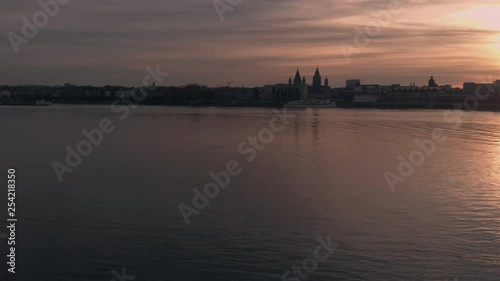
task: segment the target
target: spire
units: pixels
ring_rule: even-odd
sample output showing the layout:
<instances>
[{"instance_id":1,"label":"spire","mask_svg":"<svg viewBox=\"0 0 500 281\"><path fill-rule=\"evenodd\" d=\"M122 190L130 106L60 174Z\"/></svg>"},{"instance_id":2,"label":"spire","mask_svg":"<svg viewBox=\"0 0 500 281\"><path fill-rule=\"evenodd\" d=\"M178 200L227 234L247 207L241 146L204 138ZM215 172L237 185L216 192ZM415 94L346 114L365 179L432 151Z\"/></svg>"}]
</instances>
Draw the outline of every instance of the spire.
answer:
<instances>
[{"instance_id":1,"label":"spire","mask_svg":"<svg viewBox=\"0 0 500 281\"><path fill-rule=\"evenodd\" d=\"M301 77L298 67L295 75L294 82L292 83L297 84L301 84Z\"/></svg>"},{"instance_id":2,"label":"spire","mask_svg":"<svg viewBox=\"0 0 500 281\"><path fill-rule=\"evenodd\" d=\"M302 80L302 84L306 84L306 82L305 75Z\"/></svg>"},{"instance_id":3,"label":"spire","mask_svg":"<svg viewBox=\"0 0 500 281\"><path fill-rule=\"evenodd\" d=\"M329 86L329 80L327 76L325 79L325 86Z\"/></svg>"},{"instance_id":4,"label":"spire","mask_svg":"<svg viewBox=\"0 0 500 281\"><path fill-rule=\"evenodd\" d=\"M315 72L315 75L313 76L313 80L312 84L315 89L313 90L317 93L319 93L319 88L321 88L322 83L322 79L319 71L319 67L318 66Z\"/></svg>"},{"instance_id":5,"label":"spire","mask_svg":"<svg viewBox=\"0 0 500 281\"><path fill-rule=\"evenodd\" d=\"M292 80L291 77L289 77L288 84L292 84Z\"/></svg>"}]
</instances>

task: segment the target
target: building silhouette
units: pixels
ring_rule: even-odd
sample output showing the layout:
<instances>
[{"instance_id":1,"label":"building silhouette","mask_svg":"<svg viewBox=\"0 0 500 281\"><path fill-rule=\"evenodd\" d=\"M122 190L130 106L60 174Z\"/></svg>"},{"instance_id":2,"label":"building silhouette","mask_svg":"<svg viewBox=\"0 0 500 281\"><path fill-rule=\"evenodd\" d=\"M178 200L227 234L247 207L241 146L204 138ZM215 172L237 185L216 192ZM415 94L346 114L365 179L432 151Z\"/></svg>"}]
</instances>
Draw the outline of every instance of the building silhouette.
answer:
<instances>
[{"instance_id":1,"label":"building silhouette","mask_svg":"<svg viewBox=\"0 0 500 281\"><path fill-rule=\"evenodd\" d=\"M319 67L318 66L313 77L313 94L320 94L321 92L321 85L322 81L321 76L319 71Z\"/></svg>"},{"instance_id":2,"label":"building silhouette","mask_svg":"<svg viewBox=\"0 0 500 281\"><path fill-rule=\"evenodd\" d=\"M267 99L270 99L282 101L288 101L300 99L302 100L313 99L331 99L333 92L331 87L330 87L328 78L325 78L323 85L321 73L318 66L312 78L312 85L307 85L306 76L301 76L299 68L297 68L294 79L290 76L287 84L266 85L263 92Z\"/></svg>"},{"instance_id":3,"label":"building silhouette","mask_svg":"<svg viewBox=\"0 0 500 281\"><path fill-rule=\"evenodd\" d=\"M432 78L430 78L428 83L428 87L438 87L438 85L435 81L433 76L430 77Z\"/></svg>"},{"instance_id":4,"label":"building silhouette","mask_svg":"<svg viewBox=\"0 0 500 281\"><path fill-rule=\"evenodd\" d=\"M294 80L294 83L292 84L297 85L303 84L302 83L301 77L299 69L297 69Z\"/></svg>"}]
</instances>

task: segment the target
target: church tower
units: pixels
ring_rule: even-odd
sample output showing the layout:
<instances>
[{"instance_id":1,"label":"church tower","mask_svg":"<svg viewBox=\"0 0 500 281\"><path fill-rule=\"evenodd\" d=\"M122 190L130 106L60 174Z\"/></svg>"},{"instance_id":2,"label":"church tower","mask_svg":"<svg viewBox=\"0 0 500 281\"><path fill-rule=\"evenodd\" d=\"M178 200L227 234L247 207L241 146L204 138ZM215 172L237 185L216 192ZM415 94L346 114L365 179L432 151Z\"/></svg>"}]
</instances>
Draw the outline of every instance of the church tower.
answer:
<instances>
[{"instance_id":1,"label":"church tower","mask_svg":"<svg viewBox=\"0 0 500 281\"><path fill-rule=\"evenodd\" d=\"M303 76L302 83L302 84L306 84L306 80L305 76Z\"/></svg>"},{"instance_id":2,"label":"church tower","mask_svg":"<svg viewBox=\"0 0 500 281\"><path fill-rule=\"evenodd\" d=\"M432 75L430 79L429 78L429 82L428 86L431 87L438 87L438 86L435 81Z\"/></svg>"},{"instance_id":3,"label":"church tower","mask_svg":"<svg viewBox=\"0 0 500 281\"><path fill-rule=\"evenodd\" d=\"M292 80L290 76L289 78L288 83L290 86L292 84Z\"/></svg>"},{"instance_id":4,"label":"church tower","mask_svg":"<svg viewBox=\"0 0 500 281\"><path fill-rule=\"evenodd\" d=\"M329 85L329 80L327 76L325 79L325 81L324 85L328 87Z\"/></svg>"},{"instance_id":5,"label":"church tower","mask_svg":"<svg viewBox=\"0 0 500 281\"><path fill-rule=\"evenodd\" d=\"M299 70L300 69L297 69L296 74L294 79L293 84L298 85L302 84L301 83L301 76Z\"/></svg>"},{"instance_id":6,"label":"church tower","mask_svg":"<svg viewBox=\"0 0 500 281\"><path fill-rule=\"evenodd\" d=\"M316 90L317 89L321 88L321 81L322 81L321 77L318 66L315 73L315 75L313 77L313 86Z\"/></svg>"}]
</instances>

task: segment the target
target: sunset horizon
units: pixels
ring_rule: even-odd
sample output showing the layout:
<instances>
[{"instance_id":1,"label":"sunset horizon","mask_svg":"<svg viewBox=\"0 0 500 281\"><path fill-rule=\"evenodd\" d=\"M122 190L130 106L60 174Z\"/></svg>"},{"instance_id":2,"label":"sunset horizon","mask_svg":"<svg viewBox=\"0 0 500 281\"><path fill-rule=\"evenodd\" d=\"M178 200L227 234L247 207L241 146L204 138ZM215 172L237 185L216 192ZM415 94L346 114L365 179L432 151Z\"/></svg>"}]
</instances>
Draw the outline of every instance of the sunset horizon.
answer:
<instances>
[{"instance_id":1,"label":"sunset horizon","mask_svg":"<svg viewBox=\"0 0 500 281\"><path fill-rule=\"evenodd\" d=\"M209 86L226 85L229 80L250 87L283 82L298 68L310 77L318 65L333 85L342 85L346 79L358 78L368 83L390 84L415 82L424 85L429 76L439 77L441 83L460 87L465 81L479 81L500 76L500 19L496 18L500 11L500 4L493 1L468 2L459 0L442 2L421 0L353 1L342 2L322 0L313 2L295 1L240 1L234 7L209 1L195 0L173 3L151 0L145 6L132 1L88 1L84 3L73 1L59 7L59 12L26 44L15 39L13 34L23 37L24 17L30 22L39 4L25 0L6 3L11 9L0 28L7 36L0 48L5 57L5 67L0 72L0 84L41 84L54 85L66 83L81 85L118 85L131 86L139 84L143 69L148 65L161 64L171 75L164 85L182 85L196 83ZM20 51L14 55L14 46Z\"/></svg>"}]
</instances>

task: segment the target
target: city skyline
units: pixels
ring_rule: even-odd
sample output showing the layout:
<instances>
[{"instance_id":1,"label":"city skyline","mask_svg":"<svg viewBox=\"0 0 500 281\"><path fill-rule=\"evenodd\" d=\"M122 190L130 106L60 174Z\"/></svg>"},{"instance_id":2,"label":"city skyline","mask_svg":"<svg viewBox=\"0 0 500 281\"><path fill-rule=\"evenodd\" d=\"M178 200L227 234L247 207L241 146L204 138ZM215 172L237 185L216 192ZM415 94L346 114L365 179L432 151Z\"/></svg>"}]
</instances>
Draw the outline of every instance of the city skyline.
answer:
<instances>
[{"instance_id":1,"label":"city skyline","mask_svg":"<svg viewBox=\"0 0 500 281\"><path fill-rule=\"evenodd\" d=\"M466 84L482 84L496 82L500 81L496 76L483 76L483 80L468 79L463 81L458 85L439 83L434 80L441 78L434 75L427 75L425 81L417 83L417 80L401 81L388 84L380 83L376 81L368 81L358 77L351 77L342 81L335 85L330 84L331 79L321 71L321 67L317 66L312 74L303 72L301 68L297 68L293 75L289 75L288 79L282 79L269 84L255 85L249 86L242 83L230 81L222 85L209 85L198 83L195 81L191 83L175 85L163 85L163 83L156 84L156 82L146 85L105 84L98 85L96 84L78 84L67 82L59 84L0 84L0 86L15 87L35 87L39 86L46 87L76 86L81 87L89 86L94 87L103 87L110 86L114 87L133 88L148 86L183 87L198 86L202 87L217 88L227 87L234 88L262 88L267 86L293 84L306 85L312 87L330 86L332 89L339 88L344 88L349 81L362 81L361 85L395 86L396 85L411 87L436 87L450 86L453 88L463 89ZM430 80L435 85L431 86ZM167 76L171 74L166 72Z\"/></svg>"},{"instance_id":2,"label":"city skyline","mask_svg":"<svg viewBox=\"0 0 500 281\"><path fill-rule=\"evenodd\" d=\"M440 84L460 87L467 81L487 82L489 76L498 77L500 67L495 58L500 57L500 21L495 16L500 13L500 4L490 1L475 3L460 0L444 1L392 1L347 1L340 3L323 0L312 3L300 1L244 1L225 12L222 21L212 1L194 0L172 3L150 0L146 4L133 1L87 1L83 3L72 1L59 7L59 12L26 44L19 44L19 53L15 54L7 35L0 45L4 67L0 72L0 84L32 84L55 85L70 83L81 85L116 85L131 86L140 84L145 66L159 64L172 75L162 84L168 86L196 83L210 86L225 85L230 81L249 87L286 82L292 71L299 68L310 84L317 65L333 87L342 86L347 79L358 78L366 83L426 85L430 76L439 77ZM37 3L23 0L5 3L9 15L3 15L0 29L4 35L11 33L22 35L23 17L30 19L40 8ZM357 32L372 24L375 19L381 24L379 32L362 45L355 45ZM348 62L343 45L357 48ZM389 18L382 16L389 11L389 7L393 8Z\"/></svg>"}]
</instances>

